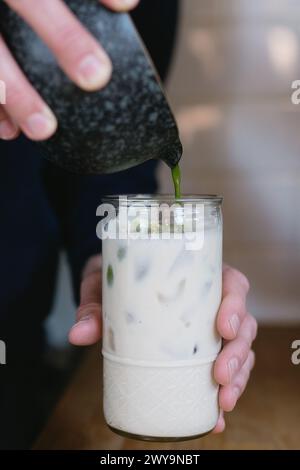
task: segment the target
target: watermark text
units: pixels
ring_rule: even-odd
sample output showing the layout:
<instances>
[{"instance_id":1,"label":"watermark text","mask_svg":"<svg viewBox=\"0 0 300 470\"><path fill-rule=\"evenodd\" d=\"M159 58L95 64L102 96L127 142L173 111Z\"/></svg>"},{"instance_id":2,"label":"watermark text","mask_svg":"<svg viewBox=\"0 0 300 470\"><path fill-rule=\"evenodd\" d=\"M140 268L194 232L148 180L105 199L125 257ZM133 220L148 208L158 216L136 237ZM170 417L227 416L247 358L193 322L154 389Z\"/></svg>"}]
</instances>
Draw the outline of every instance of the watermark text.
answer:
<instances>
[{"instance_id":1,"label":"watermark text","mask_svg":"<svg viewBox=\"0 0 300 470\"><path fill-rule=\"evenodd\" d=\"M295 350L294 351L292 354L291 359L291 361L293 365L299 365L300 363L300 340L294 340L292 344L291 345L291 349Z\"/></svg>"},{"instance_id":2,"label":"watermark text","mask_svg":"<svg viewBox=\"0 0 300 470\"><path fill-rule=\"evenodd\" d=\"M6 365L6 345L4 341L0 340L0 365Z\"/></svg>"},{"instance_id":3,"label":"watermark text","mask_svg":"<svg viewBox=\"0 0 300 470\"><path fill-rule=\"evenodd\" d=\"M294 90L291 95L291 100L292 104L297 105L299 105L300 103L300 80L294 80L292 83L291 88Z\"/></svg>"},{"instance_id":4,"label":"watermark text","mask_svg":"<svg viewBox=\"0 0 300 470\"><path fill-rule=\"evenodd\" d=\"M184 240L185 248L192 251L203 249L204 239L204 228L205 208L203 203L175 203L171 204L154 201L144 205L141 201L137 204L132 203L125 197L119 197L118 208L114 204L106 203L102 204L97 208L96 215L102 218L97 225L96 232L98 239L104 240Z\"/></svg>"}]
</instances>

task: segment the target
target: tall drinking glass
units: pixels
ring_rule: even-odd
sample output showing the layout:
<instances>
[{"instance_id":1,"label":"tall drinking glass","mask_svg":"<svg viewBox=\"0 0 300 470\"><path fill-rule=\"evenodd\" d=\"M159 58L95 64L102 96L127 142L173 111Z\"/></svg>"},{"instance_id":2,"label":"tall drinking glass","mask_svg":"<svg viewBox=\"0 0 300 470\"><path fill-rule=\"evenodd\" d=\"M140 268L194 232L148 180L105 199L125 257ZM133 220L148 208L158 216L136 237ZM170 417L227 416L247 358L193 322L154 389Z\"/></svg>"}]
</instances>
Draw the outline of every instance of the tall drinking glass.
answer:
<instances>
[{"instance_id":1,"label":"tall drinking glass","mask_svg":"<svg viewBox=\"0 0 300 470\"><path fill-rule=\"evenodd\" d=\"M138 439L170 441L196 438L211 431L217 423L219 411L218 400L218 386L213 379L213 365L221 346L221 340L216 329L216 316L221 301L222 279L222 217L221 208L222 198L215 196L191 196L176 200L170 196L106 197L101 214L107 217L101 221L101 236L103 240L103 347L104 369L104 414L108 426L117 433Z\"/></svg>"}]
</instances>

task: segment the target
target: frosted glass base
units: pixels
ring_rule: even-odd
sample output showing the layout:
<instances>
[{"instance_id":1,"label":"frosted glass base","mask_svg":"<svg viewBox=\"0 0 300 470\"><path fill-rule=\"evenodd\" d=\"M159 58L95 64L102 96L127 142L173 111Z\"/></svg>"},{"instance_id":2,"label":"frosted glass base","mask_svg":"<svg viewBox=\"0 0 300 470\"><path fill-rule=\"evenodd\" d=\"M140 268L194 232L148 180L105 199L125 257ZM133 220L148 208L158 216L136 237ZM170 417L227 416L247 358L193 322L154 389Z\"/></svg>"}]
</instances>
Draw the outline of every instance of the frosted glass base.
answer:
<instances>
[{"instance_id":1,"label":"frosted glass base","mask_svg":"<svg viewBox=\"0 0 300 470\"><path fill-rule=\"evenodd\" d=\"M211 431L215 426L219 417L218 396L218 387L213 378L212 373L213 363L188 366L156 367L148 367L123 364L104 358L104 413L107 424L114 430L131 437L147 440L179 440L196 438Z\"/></svg>"}]
</instances>

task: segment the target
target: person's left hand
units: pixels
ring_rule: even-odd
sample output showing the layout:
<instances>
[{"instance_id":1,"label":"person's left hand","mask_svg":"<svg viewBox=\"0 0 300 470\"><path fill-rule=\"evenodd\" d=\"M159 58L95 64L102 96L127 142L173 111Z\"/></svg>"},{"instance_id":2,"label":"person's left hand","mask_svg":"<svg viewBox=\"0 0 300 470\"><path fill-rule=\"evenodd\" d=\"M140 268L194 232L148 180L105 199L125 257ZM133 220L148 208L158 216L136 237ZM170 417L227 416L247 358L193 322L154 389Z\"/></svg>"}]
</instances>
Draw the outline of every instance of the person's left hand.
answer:
<instances>
[{"instance_id":1,"label":"person's left hand","mask_svg":"<svg viewBox=\"0 0 300 470\"><path fill-rule=\"evenodd\" d=\"M257 323L253 316L246 311L246 299L249 288L248 280L242 273L228 266L223 267L223 287L222 300L217 319L217 328L224 341L224 346L216 361L214 369L215 380L220 384L219 401L221 413L214 432L218 433L223 431L225 427L223 412L232 411L246 387L252 369L254 365L254 352L250 349L257 333ZM94 256L88 262L84 271L81 289L81 303L77 312L77 322L72 328L69 334L69 341L75 345L90 345L96 343L101 337L101 256Z\"/></svg>"},{"instance_id":2,"label":"person's left hand","mask_svg":"<svg viewBox=\"0 0 300 470\"><path fill-rule=\"evenodd\" d=\"M246 300L249 289L249 283L247 278L240 272L224 264L223 269L223 280L222 301L219 310L217 320L217 328L219 333L223 339L223 347L216 361L214 369L214 375L216 382L220 384L219 401L221 411L219 419L214 432L217 433L222 432L225 428L224 411L229 412L233 410L238 400L246 388L251 372L255 362L255 355L252 349L252 344L257 334L257 323L255 319L251 314L247 312L246 304Z\"/></svg>"}]
</instances>

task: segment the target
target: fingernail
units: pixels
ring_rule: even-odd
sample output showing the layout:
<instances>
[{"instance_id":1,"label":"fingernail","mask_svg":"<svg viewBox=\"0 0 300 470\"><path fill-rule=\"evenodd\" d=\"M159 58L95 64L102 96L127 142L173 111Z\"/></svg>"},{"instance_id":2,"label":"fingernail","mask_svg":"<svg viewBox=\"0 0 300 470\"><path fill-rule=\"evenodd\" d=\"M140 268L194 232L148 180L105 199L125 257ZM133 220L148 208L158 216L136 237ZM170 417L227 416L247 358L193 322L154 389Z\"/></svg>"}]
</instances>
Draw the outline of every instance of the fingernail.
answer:
<instances>
[{"instance_id":1,"label":"fingernail","mask_svg":"<svg viewBox=\"0 0 300 470\"><path fill-rule=\"evenodd\" d=\"M235 358L230 359L230 360L228 363L228 367L229 381L231 382L234 376L238 370L239 366L239 362L237 358L233 357Z\"/></svg>"},{"instance_id":2,"label":"fingernail","mask_svg":"<svg viewBox=\"0 0 300 470\"><path fill-rule=\"evenodd\" d=\"M79 323L87 321L91 319L91 315L89 314L88 314L84 316L79 319L77 323Z\"/></svg>"},{"instance_id":3,"label":"fingernail","mask_svg":"<svg viewBox=\"0 0 300 470\"><path fill-rule=\"evenodd\" d=\"M44 108L43 112L34 113L28 117L25 123L25 129L30 137L36 140L43 140L49 138L55 131L57 126L57 122L55 117L53 113L48 108Z\"/></svg>"},{"instance_id":4,"label":"fingernail","mask_svg":"<svg viewBox=\"0 0 300 470\"><path fill-rule=\"evenodd\" d=\"M117 3L116 7L120 10L124 10L125 11L132 8L138 3L137 0L119 0L115 3Z\"/></svg>"},{"instance_id":5,"label":"fingernail","mask_svg":"<svg viewBox=\"0 0 300 470\"><path fill-rule=\"evenodd\" d=\"M111 74L111 64L104 56L102 61L95 55L90 54L83 59L79 65L78 70L78 79L79 85L83 88L87 90L92 91L96 90L106 85L110 78Z\"/></svg>"},{"instance_id":6,"label":"fingernail","mask_svg":"<svg viewBox=\"0 0 300 470\"><path fill-rule=\"evenodd\" d=\"M89 321L91 319L91 315L89 314L86 315L81 318L74 324L72 328L76 327L83 322Z\"/></svg>"},{"instance_id":7,"label":"fingernail","mask_svg":"<svg viewBox=\"0 0 300 470\"><path fill-rule=\"evenodd\" d=\"M0 122L0 138L4 140L9 140L13 139L16 135L18 131L17 127L14 124L7 120L4 120Z\"/></svg>"},{"instance_id":8,"label":"fingernail","mask_svg":"<svg viewBox=\"0 0 300 470\"><path fill-rule=\"evenodd\" d=\"M230 327L232 330L235 336L237 335L240 325L240 320L238 315L237 314L233 314L229 321Z\"/></svg>"}]
</instances>

